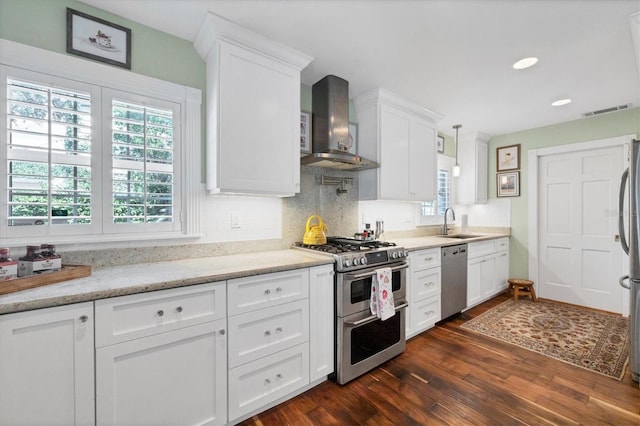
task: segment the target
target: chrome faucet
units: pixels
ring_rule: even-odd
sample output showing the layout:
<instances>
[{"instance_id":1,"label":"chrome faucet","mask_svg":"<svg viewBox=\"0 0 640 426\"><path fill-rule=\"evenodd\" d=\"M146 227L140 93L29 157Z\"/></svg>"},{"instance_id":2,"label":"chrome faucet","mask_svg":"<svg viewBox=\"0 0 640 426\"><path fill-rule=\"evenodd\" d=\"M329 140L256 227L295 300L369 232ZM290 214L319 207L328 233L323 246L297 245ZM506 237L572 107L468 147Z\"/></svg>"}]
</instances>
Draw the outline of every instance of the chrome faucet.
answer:
<instances>
[{"instance_id":1,"label":"chrome faucet","mask_svg":"<svg viewBox=\"0 0 640 426\"><path fill-rule=\"evenodd\" d=\"M447 215L450 210L452 215L452 220L456 221L455 216L455 211L450 207L446 209L444 214L444 218L443 235L448 235L448 232Z\"/></svg>"}]
</instances>

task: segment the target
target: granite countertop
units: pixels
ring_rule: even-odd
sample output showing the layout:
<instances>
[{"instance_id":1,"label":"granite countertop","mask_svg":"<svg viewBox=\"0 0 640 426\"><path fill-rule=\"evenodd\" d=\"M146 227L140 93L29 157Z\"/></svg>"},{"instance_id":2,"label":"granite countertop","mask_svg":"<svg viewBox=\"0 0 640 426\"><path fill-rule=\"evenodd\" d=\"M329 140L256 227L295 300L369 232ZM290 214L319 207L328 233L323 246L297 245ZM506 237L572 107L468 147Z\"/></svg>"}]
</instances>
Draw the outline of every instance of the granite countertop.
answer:
<instances>
[{"instance_id":1,"label":"granite countertop","mask_svg":"<svg viewBox=\"0 0 640 426\"><path fill-rule=\"evenodd\" d=\"M153 263L138 264L103 268L94 270L91 276L44 286L0 296L0 314L5 314L106 298L144 292L226 280L236 278L334 263L333 257L294 249L285 250L232 255Z\"/></svg>"},{"instance_id":2,"label":"granite countertop","mask_svg":"<svg viewBox=\"0 0 640 426\"><path fill-rule=\"evenodd\" d=\"M394 243L405 248L409 251L448 246L494 239L509 237L509 234L499 233L465 233L464 236L473 236L469 238L455 238L439 236L412 237L408 238L398 238L392 239ZM456 232L449 235L456 235Z\"/></svg>"},{"instance_id":3,"label":"granite countertop","mask_svg":"<svg viewBox=\"0 0 640 426\"><path fill-rule=\"evenodd\" d=\"M0 296L0 314L5 314L63 305L151 291L225 280L334 263L333 257L322 254L292 249L284 250L230 255L153 263L148 263L108 267L94 270L91 276L40 287ZM410 251L506 237L509 234L483 233L464 239L429 236L394 239L394 242Z\"/></svg>"}]
</instances>

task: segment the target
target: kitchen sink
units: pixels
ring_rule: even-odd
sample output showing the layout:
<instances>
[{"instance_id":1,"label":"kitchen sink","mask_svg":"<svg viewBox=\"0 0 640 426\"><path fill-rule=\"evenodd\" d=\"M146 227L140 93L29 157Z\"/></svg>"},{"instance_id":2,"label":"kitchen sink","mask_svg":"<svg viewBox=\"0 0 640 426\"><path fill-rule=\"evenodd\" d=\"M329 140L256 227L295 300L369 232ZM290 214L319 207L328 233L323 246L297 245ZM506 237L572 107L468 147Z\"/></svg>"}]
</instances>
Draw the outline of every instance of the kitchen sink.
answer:
<instances>
[{"instance_id":1,"label":"kitchen sink","mask_svg":"<svg viewBox=\"0 0 640 426\"><path fill-rule=\"evenodd\" d=\"M464 239L475 238L482 237L482 235L474 234L451 234L449 235L442 235L439 237L445 238Z\"/></svg>"}]
</instances>

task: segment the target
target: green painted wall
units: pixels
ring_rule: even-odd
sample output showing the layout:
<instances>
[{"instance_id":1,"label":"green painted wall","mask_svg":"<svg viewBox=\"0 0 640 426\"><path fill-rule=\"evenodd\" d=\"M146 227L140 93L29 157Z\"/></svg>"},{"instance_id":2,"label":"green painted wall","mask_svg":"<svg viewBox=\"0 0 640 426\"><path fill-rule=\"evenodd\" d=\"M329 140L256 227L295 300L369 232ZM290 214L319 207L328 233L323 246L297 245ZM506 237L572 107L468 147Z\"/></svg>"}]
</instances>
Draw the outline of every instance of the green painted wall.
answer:
<instances>
[{"instance_id":1,"label":"green painted wall","mask_svg":"<svg viewBox=\"0 0 640 426\"><path fill-rule=\"evenodd\" d=\"M0 0L0 38L6 39L66 55L66 11L67 7L95 16L131 29L132 33L132 72L199 89L205 94L205 64L190 42L182 39L92 7L74 0ZM201 119L202 119L202 152L205 153L204 97ZM204 155L201 156L203 180L204 182ZM67 54L79 58L79 56Z\"/></svg>"},{"instance_id":2,"label":"green painted wall","mask_svg":"<svg viewBox=\"0 0 640 426\"><path fill-rule=\"evenodd\" d=\"M528 253L527 249L529 240L528 227L528 150L560 145L583 142L630 134L640 135L640 107L632 109L530 130L493 137L489 143L489 197L496 198L496 147L521 144L520 196L511 198L511 227L510 254L510 276L528 277Z\"/></svg>"}]
</instances>

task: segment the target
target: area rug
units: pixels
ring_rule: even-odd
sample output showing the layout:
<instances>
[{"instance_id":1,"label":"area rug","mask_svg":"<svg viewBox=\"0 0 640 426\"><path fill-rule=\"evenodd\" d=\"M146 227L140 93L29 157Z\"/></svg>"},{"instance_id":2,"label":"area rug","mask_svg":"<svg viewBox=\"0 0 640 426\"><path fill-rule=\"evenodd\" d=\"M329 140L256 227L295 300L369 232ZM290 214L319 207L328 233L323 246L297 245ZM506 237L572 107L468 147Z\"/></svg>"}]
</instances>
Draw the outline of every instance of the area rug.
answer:
<instances>
[{"instance_id":1,"label":"area rug","mask_svg":"<svg viewBox=\"0 0 640 426\"><path fill-rule=\"evenodd\" d=\"M629 319L621 316L554 302L541 300L535 302L525 299L517 301L510 299L465 323L461 327L556 359L577 366L620 380L624 375L628 361L629 347Z\"/></svg>"}]
</instances>

